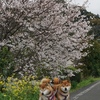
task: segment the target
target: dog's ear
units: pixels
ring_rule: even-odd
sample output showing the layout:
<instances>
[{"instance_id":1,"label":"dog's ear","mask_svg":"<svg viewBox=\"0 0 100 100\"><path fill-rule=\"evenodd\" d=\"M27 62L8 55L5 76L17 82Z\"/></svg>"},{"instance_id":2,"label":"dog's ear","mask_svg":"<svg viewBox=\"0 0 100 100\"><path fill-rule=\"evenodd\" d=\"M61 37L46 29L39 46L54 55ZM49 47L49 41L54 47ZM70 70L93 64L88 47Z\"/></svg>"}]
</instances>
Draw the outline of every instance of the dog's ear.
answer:
<instances>
[{"instance_id":1,"label":"dog's ear","mask_svg":"<svg viewBox=\"0 0 100 100\"><path fill-rule=\"evenodd\" d=\"M55 77L53 80L53 84L60 84L60 80L61 81L59 78Z\"/></svg>"},{"instance_id":2,"label":"dog's ear","mask_svg":"<svg viewBox=\"0 0 100 100\"><path fill-rule=\"evenodd\" d=\"M67 80L68 83L70 83L70 80Z\"/></svg>"},{"instance_id":3,"label":"dog's ear","mask_svg":"<svg viewBox=\"0 0 100 100\"><path fill-rule=\"evenodd\" d=\"M50 79L48 78L46 81L46 83L50 83Z\"/></svg>"}]
</instances>

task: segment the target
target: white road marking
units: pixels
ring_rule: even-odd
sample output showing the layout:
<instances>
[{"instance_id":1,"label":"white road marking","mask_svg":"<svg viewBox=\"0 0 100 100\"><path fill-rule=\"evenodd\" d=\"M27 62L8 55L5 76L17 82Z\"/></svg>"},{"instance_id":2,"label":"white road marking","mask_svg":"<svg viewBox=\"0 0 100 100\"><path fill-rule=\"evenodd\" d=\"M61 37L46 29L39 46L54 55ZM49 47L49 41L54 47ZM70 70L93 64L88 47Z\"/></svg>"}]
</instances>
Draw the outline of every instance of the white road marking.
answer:
<instances>
[{"instance_id":1,"label":"white road marking","mask_svg":"<svg viewBox=\"0 0 100 100\"><path fill-rule=\"evenodd\" d=\"M97 83L88 88L82 92L81 92L74 97L73 98L72 100L76 100L81 96L89 91L97 85L100 84L100 82L97 82Z\"/></svg>"}]
</instances>

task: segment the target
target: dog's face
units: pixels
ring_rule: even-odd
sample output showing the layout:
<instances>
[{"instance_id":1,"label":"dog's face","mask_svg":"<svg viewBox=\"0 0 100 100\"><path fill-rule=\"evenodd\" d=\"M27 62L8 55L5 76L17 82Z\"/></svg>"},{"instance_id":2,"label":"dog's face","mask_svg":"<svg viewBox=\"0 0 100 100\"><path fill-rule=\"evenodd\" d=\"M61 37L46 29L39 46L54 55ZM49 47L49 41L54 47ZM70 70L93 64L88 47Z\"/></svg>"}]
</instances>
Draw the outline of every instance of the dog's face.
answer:
<instances>
[{"instance_id":1,"label":"dog's face","mask_svg":"<svg viewBox=\"0 0 100 100\"><path fill-rule=\"evenodd\" d=\"M49 96L53 93L53 89L52 88L49 84L43 83L44 84L40 84L40 91L41 95L45 96Z\"/></svg>"},{"instance_id":2,"label":"dog's face","mask_svg":"<svg viewBox=\"0 0 100 100\"><path fill-rule=\"evenodd\" d=\"M63 80L60 86L61 91L65 93L69 92L70 88L71 88L71 84L68 80L64 80L64 82Z\"/></svg>"}]
</instances>

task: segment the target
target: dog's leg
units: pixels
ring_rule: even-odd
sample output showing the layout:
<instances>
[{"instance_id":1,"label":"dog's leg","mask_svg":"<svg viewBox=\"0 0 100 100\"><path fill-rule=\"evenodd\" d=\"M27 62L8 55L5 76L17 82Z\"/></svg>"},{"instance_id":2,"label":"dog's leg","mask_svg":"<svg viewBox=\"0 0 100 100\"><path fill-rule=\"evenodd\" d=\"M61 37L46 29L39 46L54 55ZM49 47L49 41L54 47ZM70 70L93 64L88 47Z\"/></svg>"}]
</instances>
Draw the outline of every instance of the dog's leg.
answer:
<instances>
[{"instance_id":1,"label":"dog's leg","mask_svg":"<svg viewBox=\"0 0 100 100\"><path fill-rule=\"evenodd\" d=\"M70 100L70 95L68 95L67 100Z\"/></svg>"},{"instance_id":2,"label":"dog's leg","mask_svg":"<svg viewBox=\"0 0 100 100\"><path fill-rule=\"evenodd\" d=\"M43 98L41 97L39 97L39 100L43 100Z\"/></svg>"},{"instance_id":3,"label":"dog's leg","mask_svg":"<svg viewBox=\"0 0 100 100\"><path fill-rule=\"evenodd\" d=\"M42 100L40 96L39 99L40 100Z\"/></svg>"}]
</instances>

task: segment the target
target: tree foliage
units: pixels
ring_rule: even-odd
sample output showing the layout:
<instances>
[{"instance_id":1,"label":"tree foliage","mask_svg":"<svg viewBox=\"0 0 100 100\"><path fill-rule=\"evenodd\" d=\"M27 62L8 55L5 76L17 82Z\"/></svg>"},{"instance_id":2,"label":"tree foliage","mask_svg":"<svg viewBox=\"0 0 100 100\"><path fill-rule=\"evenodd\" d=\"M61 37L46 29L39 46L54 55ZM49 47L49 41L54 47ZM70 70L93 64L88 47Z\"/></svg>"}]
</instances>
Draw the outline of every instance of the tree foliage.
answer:
<instances>
[{"instance_id":1,"label":"tree foliage","mask_svg":"<svg viewBox=\"0 0 100 100\"><path fill-rule=\"evenodd\" d=\"M91 31L88 32L89 35L92 34L94 35L94 39L97 40L98 39L99 41L100 37L100 16L98 14L96 15L92 13L87 11L87 10L84 9L84 11L82 8L81 13L84 15L86 15L85 19L91 20L90 21L90 25L92 26Z\"/></svg>"},{"instance_id":2,"label":"tree foliage","mask_svg":"<svg viewBox=\"0 0 100 100\"><path fill-rule=\"evenodd\" d=\"M75 62L79 59L80 59L83 54L81 52L84 48L88 47L88 41L93 38L91 36L87 36L87 32L90 30L89 21L84 19L87 16L81 14L80 10L84 8L75 5L71 5L69 1L63 2L59 2L59 0L4 0L0 0L0 45L1 47L6 45L14 55L14 60L16 64L18 67L15 72L22 72L35 73L38 69L39 68L44 68L49 70L51 75L57 75L57 70L59 70L58 66L62 66L64 68L71 65L75 65Z\"/></svg>"},{"instance_id":3,"label":"tree foliage","mask_svg":"<svg viewBox=\"0 0 100 100\"><path fill-rule=\"evenodd\" d=\"M83 63L82 67L83 69L83 73L84 75L82 76L86 77L91 75L92 76L96 76L94 77L100 76L99 72L100 74L100 19L99 15L96 15L92 13L85 10L82 10L82 13L86 15L86 20L88 18L90 20L90 24L92 27L90 31L88 33L89 36L90 34L94 35L94 37L93 41L90 41L91 44L92 42L92 46L87 48L83 50L83 52L87 52L87 56L83 57L81 61L81 63ZM91 18L92 16L92 20Z\"/></svg>"},{"instance_id":4,"label":"tree foliage","mask_svg":"<svg viewBox=\"0 0 100 100\"><path fill-rule=\"evenodd\" d=\"M94 41L93 44L93 46L89 48L88 47L85 51L89 52L88 53L88 55L82 58L82 62L83 64L82 69L83 67L83 73L85 77L89 76L93 76L97 77L100 76L100 43L98 41Z\"/></svg>"}]
</instances>

